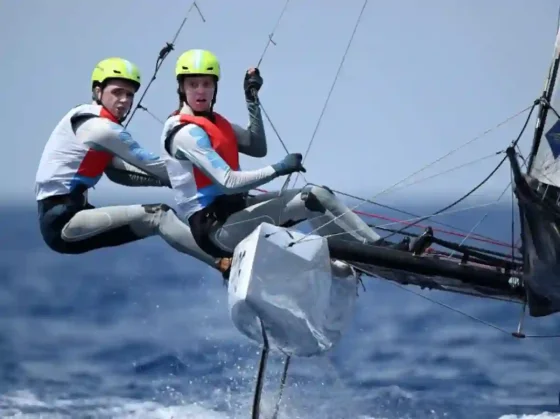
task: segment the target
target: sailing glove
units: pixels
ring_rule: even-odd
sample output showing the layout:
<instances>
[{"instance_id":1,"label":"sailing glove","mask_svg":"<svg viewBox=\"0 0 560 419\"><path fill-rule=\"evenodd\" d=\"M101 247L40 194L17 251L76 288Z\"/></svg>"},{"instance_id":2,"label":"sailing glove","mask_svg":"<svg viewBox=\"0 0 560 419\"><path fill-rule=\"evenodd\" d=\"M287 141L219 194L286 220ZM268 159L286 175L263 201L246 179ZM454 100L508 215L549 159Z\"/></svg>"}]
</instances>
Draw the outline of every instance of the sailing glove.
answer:
<instances>
[{"instance_id":1,"label":"sailing glove","mask_svg":"<svg viewBox=\"0 0 560 419\"><path fill-rule=\"evenodd\" d=\"M261 76L258 68L252 68L247 71L245 75L244 82L244 88L246 100L250 102L254 102L257 101L257 94L263 84L263 80Z\"/></svg>"},{"instance_id":2,"label":"sailing glove","mask_svg":"<svg viewBox=\"0 0 560 419\"><path fill-rule=\"evenodd\" d=\"M302 164L302 155L299 153L293 153L288 155L280 162L272 165L273 170L274 169L278 176L288 175L294 172L306 172L306 170Z\"/></svg>"}]
</instances>

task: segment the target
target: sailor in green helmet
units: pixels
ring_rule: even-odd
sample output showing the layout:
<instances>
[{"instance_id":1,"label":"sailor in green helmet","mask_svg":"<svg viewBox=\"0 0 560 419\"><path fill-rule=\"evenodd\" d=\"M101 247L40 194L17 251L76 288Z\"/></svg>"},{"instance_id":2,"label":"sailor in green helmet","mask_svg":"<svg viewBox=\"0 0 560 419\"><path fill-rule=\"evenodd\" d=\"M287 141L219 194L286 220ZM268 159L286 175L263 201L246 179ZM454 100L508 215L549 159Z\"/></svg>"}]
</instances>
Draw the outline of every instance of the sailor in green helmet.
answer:
<instances>
[{"instance_id":1,"label":"sailor in green helmet","mask_svg":"<svg viewBox=\"0 0 560 419\"><path fill-rule=\"evenodd\" d=\"M91 79L92 102L74 107L58 122L45 146L36 175L35 192L38 205L40 231L46 244L56 252L67 254L78 254L101 248L121 245L154 235L159 235L174 248L187 254L200 253L189 229L168 206L161 204L112 206L97 208L90 204L87 193L105 174L114 182L130 187L145 186L170 187L169 180L164 162L156 155L142 147L121 125L130 111L135 95L141 86L141 75L136 65L123 58L109 58L99 62L93 71ZM211 263L215 259L208 255L207 262Z\"/></svg>"},{"instance_id":2,"label":"sailor in green helmet","mask_svg":"<svg viewBox=\"0 0 560 419\"><path fill-rule=\"evenodd\" d=\"M362 220L345 206L328 188L309 185L301 189L287 190L281 193L275 192L251 196L250 191L278 177L306 171L301 163L302 157L300 153L289 154L279 162L256 170L242 170L239 161L240 153L253 157L264 158L267 153L266 137L257 95L263 83L259 70L251 68L246 72L244 80L244 92L249 115L249 123L247 129L231 122L214 110L221 73L221 66L216 56L208 50L193 49L183 53L177 60L175 74L178 83L179 109L170 116L165 123L161 139L162 147L162 157L166 163L171 185L176 193L177 213L190 226L196 243L205 253L216 257L221 270L226 270L235 246L264 221L282 226L289 226L308 220L319 234L373 244L381 238Z\"/></svg>"}]
</instances>

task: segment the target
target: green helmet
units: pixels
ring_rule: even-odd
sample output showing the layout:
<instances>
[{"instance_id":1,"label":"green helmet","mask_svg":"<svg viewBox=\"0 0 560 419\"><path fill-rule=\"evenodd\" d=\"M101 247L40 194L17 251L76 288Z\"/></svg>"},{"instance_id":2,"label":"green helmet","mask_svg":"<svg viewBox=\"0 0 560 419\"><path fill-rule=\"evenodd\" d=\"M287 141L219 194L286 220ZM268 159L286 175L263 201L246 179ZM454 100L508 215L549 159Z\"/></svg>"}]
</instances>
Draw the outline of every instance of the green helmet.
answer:
<instances>
[{"instance_id":1,"label":"green helmet","mask_svg":"<svg viewBox=\"0 0 560 419\"><path fill-rule=\"evenodd\" d=\"M133 82L136 86L136 92L140 88L141 82L141 75L137 66L126 59L115 57L102 60L98 63L94 69L91 78L92 84L92 88L98 84L102 84L109 79L124 79Z\"/></svg>"},{"instance_id":2,"label":"green helmet","mask_svg":"<svg viewBox=\"0 0 560 419\"><path fill-rule=\"evenodd\" d=\"M198 49L193 49L185 52L177 59L175 73L177 77L188 75L213 75L218 81L220 78L220 65L216 56L212 53L210 51Z\"/></svg>"}]
</instances>

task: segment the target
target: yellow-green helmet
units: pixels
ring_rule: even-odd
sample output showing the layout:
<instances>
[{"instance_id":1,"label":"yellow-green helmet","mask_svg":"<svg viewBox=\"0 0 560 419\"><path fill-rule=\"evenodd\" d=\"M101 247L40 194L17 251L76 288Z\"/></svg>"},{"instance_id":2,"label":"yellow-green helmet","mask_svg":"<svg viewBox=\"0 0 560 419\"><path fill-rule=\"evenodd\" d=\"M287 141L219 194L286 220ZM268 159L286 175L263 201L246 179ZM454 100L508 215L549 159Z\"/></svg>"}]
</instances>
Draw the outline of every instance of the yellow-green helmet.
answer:
<instances>
[{"instance_id":1,"label":"yellow-green helmet","mask_svg":"<svg viewBox=\"0 0 560 419\"><path fill-rule=\"evenodd\" d=\"M178 58L175 71L177 77L188 75L210 75L215 76L218 81L220 78L220 65L216 56L209 51L200 49L193 49L185 52Z\"/></svg>"},{"instance_id":2,"label":"yellow-green helmet","mask_svg":"<svg viewBox=\"0 0 560 419\"><path fill-rule=\"evenodd\" d=\"M141 81L141 75L137 66L126 59L115 57L102 60L98 63L94 69L91 78L92 84L92 88L98 84L102 84L109 79L114 79L114 78L132 81L136 86L136 90L140 89Z\"/></svg>"}]
</instances>

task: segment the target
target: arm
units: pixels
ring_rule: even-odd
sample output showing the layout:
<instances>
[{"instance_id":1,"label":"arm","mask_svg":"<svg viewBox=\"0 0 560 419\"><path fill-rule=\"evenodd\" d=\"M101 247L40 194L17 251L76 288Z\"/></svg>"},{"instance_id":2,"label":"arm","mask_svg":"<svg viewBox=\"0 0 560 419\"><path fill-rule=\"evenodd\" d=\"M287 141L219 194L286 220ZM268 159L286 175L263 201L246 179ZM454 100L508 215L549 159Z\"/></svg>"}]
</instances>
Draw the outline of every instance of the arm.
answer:
<instances>
[{"instance_id":1,"label":"arm","mask_svg":"<svg viewBox=\"0 0 560 419\"><path fill-rule=\"evenodd\" d=\"M77 139L92 149L105 151L110 153L119 158L123 161L147 174L158 179L165 185L169 185L170 183L165 164L163 160L156 155L141 147L123 127L106 119L97 117L90 117L92 118L78 120L73 124Z\"/></svg>"},{"instance_id":2,"label":"arm","mask_svg":"<svg viewBox=\"0 0 560 419\"><path fill-rule=\"evenodd\" d=\"M129 164L120 158L115 156L110 164L106 169L105 173L112 182L126 186L134 187L141 186L149 187L147 186L160 187L169 186L160 179L153 176Z\"/></svg>"},{"instance_id":3,"label":"arm","mask_svg":"<svg viewBox=\"0 0 560 419\"><path fill-rule=\"evenodd\" d=\"M275 169L271 166L267 166L261 169L252 171L233 171L226 162L212 149L209 137L203 129L191 123L180 128L170 140L169 148L171 155L180 160L187 160L201 170L225 194L232 194L245 192L264 184L277 177L278 175Z\"/></svg>"},{"instance_id":4,"label":"arm","mask_svg":"<svg viewBox=\"0 0 560 419\"><path fill-rule=\"evenodd\" d=\"M232 124L233 129L238 143L239 151L244 154L254 157L265 157L267 153L267 144L265 131L260 108L258 102L252 101L247 101L247 107L249 114L249 123L246 129L236 124Z\"/></svg>"}]
</instances>

